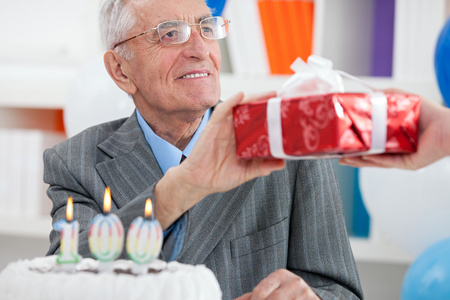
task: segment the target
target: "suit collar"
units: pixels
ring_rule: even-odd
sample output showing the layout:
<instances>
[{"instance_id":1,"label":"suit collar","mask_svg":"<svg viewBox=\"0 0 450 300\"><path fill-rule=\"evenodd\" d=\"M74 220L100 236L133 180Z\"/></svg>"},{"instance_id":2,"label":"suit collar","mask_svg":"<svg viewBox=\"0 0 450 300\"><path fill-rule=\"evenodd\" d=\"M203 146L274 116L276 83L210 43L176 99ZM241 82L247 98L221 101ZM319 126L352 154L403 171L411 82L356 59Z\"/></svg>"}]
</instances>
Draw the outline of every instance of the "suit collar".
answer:
<instances>
[{"instance_id":1,"label":"suit collar","mask_svg":"<svg viewBox=\"0 0 450 300\"><path fill-rule=\"evenodd\" d=\"M107 139L98 145L98 148L113 158L118 156L123 155L133 150L134 147L137 142L141 143L143 142L147 143L147 142L141 128L140 127L137 118L136 109L131 116L124 122L122 126ZM211 108L211 114L214 110L215 106Z\"/></svg>"},{"instance_id":2,"label":"suit collar","mask_svg":"<svg viewBox=\"0 0 450 300\"><path fill-rule=\"evenodd\" d=\"M112 197L118 208L122 207L157 181L163 176L160 168L155 158L151 149L147 143L140 127L139 127L135 113L133 113L116 132L115 132L107 139L98 145L99 149L109 155L112 159L106 160L97 164L96 169L106 185L111 188Z\"/></svg>"},{"instance_id":3,"label":"suit collar","mask_svg":"<svg viewBox=\"0 0 450 300\"><path fill-rule=\"evenodd\" d=\"M98 148L113 158L118 156L123 155L133 150L136 143L144 138L142 131L138 125L137 121L136 112L134 112L122 125L118 130L113 133L110 137L98 145Z\"/></svg>"}]
</instances>

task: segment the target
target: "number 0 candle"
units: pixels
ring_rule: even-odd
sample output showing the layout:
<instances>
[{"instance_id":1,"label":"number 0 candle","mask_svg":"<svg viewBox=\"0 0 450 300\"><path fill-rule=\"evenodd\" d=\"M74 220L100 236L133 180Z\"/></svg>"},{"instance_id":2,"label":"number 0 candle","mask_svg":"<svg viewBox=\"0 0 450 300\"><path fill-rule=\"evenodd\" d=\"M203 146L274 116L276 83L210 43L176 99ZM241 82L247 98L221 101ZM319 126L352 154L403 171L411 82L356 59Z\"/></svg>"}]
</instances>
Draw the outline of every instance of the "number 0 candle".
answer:
<instances>
[{"instance_id":1,"label":"number 0 candle","mask_svg":"<svg viewBox=\"0 0 450 300\"><path fill-rule=\"evenodd\" d=\"M119 218L115 214L109 213L111 208L111 195L110 190L107 186L104 196L103 209L104 214L97 215L92 222L89 233L89 247L92 254L100 263L99 268L101 272L112 272L113 268L112 262L121 254L123 248L124 238L124 231L123 226Z\"/></svg>"},{"instance_id":2,"label":"number 0 candle","mask_svg":"<svg viewBox=\"0 0 450 300\"><path fill-rule=\"evenodd\" d=\"M57 258L57 263L61 265L62 269L70 272L75 271L75 264L80 261L81 257L78 253L78 244L79 224L77 220L73 221L73 202L72 197L69 197L67 205L66 214L66 220L61 220L55 223L55 230L60 231L61 233L60 252Z\"/></svg>"},{"instance_id":3,"label":"number 0 candle","mask_svg":"<svg viewBox=\"0 0 450 300\"><path fill-rule=\"evenodd\" d=\"M147 199L145 207L145 219L140 216L135 219L130 226L127 236L126 246L129 257L135 262L135 264L132 271L136 274L141 274L147 272L147 265L160 254L163 238L163 234L161 226L157 220L153 219L152 212L152 204L150 199ZM147 219L151 216L151 220Z\"/></svg>"}]
</instances>

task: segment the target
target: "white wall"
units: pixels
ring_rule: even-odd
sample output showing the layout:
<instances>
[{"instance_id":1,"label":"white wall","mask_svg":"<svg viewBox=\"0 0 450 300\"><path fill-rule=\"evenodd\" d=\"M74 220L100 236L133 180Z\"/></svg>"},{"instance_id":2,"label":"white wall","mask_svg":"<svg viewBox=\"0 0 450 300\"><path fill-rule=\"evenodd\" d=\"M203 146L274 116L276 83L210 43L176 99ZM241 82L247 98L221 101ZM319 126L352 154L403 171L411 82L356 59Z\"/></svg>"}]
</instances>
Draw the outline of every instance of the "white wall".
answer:
<instances>
[{"instance_id":1,"label":"white wall","mask_svg":"<svg viewBox=\"0 0 450 300\"><path fill-rule=\"evenodd\" d=\"M62 1L52 0L43 0L39 1L25 0L6 1L2 0L0 14L0 63L39 64L78 64L102 49L99 37L99 32L97 28L97 0L66 0Z\"/></svg>"}]
</instances>

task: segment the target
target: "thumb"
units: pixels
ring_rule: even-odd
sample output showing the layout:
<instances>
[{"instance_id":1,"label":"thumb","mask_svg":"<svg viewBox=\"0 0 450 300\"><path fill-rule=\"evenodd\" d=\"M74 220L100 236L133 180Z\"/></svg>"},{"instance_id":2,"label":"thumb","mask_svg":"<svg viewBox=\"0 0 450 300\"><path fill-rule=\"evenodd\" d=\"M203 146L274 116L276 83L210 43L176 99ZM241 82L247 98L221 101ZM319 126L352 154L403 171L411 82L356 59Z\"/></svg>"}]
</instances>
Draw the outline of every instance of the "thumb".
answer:
<instances>
[{"instance_id":1,"label":"thumb","mask_svg":"<svg viewBox=\"0 0 450 300\"><path fill-rule=\"evenodd\" d=\"M216 107L215 111L218 110L222 112L225 112L230 110L235 106L239 104L244 98L244 96L243 92L240 92L238 93L226 100Z\"/></svg>"}]
</instances>

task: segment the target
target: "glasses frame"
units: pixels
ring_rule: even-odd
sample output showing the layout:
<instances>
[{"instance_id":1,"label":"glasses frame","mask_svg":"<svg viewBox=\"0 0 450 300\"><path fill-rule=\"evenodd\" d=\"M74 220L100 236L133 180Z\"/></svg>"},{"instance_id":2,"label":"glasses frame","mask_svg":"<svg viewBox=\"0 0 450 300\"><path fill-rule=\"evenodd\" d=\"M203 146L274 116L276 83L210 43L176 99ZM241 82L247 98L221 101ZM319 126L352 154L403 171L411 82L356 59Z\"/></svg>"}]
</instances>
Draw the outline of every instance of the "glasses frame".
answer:
<instances>
[{"instance_id":1,"label":"glasses frame","mask_svg":"<svg viewBox=\"0 0 450 300\"><path fill-rule=\"evenodd\" d=\"M150 31L157 30L159 39L162 43L167 44L178 44L183 43L189 40L192 31L191 27L194 26L199 26L205 21L213 18L215 19L220 18L224 20L224 24L222 26L228 25L232 21L222 17L215 17L211 16L213 17L208 17L202 20L197 24L191 24L186 21L182 20L176 20L166 21L159 24L155 27L145 31L139 34L129 38L125 40L115 44L112 49L114 49L120 45L143 35L150 32ZM175 21L179 21L186 22L191 30L189 33L189 36L187 40L182 42L174 43L169 43L162 41L161 37L158 30L159 26L167 22L173 22ZM204 38L212 40L216 40L218 39L211 38L204 36L202 30L200 30L200 33Z\"/></svg>"}]
</instances>

